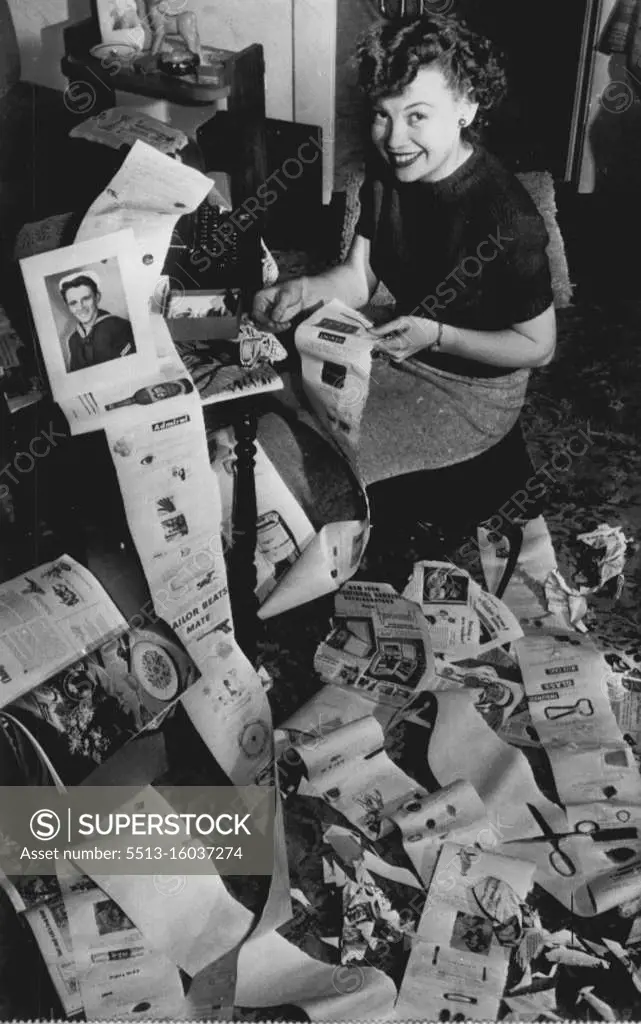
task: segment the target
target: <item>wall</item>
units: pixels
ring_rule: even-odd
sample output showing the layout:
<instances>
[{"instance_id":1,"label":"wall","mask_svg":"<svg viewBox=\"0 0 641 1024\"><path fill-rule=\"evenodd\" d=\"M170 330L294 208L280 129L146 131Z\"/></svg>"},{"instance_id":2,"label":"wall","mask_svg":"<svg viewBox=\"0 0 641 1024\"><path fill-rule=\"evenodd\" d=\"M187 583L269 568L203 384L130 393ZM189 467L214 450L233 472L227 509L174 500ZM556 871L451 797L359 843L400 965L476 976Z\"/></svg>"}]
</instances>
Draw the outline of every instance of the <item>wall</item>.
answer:
<instances>
[{"instance_id":1,"label":"wall","mask_svg":"<svg viewBox=\"0 0 641 1024\"><path fill-rule=\"evenodd\" d=\"M335 81L337 26L336 22L337 0L292 0L294 16L293 25L293 47L295 59L294 78L294 121L304 124L319 125L323 131L323 202L329 203L334 185L335 119Z\"/></svg>"},{"instance_id":2,"label":"wall","mask_svg":"<svg viewBox=\"0 0 641 1024\"><path fill-rule=\"evenodd\" d=\"M356 71L353 60L357 40L380 18L375 0L338 0L337 25L336 82L336 189L343 187L348 173L361 167L364 159L365 114L361 97L356 80Z\"/></svg>"}]
</instances>

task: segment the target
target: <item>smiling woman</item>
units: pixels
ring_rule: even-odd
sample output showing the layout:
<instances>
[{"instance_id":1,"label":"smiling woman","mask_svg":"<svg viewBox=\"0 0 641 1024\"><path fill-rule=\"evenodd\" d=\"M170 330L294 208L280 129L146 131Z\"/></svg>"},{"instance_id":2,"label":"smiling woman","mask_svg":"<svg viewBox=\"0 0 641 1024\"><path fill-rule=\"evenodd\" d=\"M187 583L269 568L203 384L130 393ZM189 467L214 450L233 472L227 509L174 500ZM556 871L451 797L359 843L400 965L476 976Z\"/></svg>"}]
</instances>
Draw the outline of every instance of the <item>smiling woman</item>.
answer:
<instances>
[{"instance_id":1,"label":"smiling woman","mask_svg":"<svg viewBox=\"0 0 641 1024\"><path fill-rule=\"evenodd\" d=\"M555 346L555 318L547 254L548 234L538 210L522 185L481 145L480 134L504 90L505 78L490 43L453 17L432 16L379 24L364 38L357 51L360 86L370 106L371 152L360 196L360 216L352 246L343 264L322 274L284 283L257 294L255 316L273 329L283 329L321 300L337 298L357 309L366 305L381 281L396 302L396 320L375 330L374 350L384 357L374 364L356 452L367 485L389 478L406 477L407 491L396 478L396 507L407 504L419 518L430 518L431 472L471 462L513 435L524 401L530 370L551 361ZM465 485L460 487L460 516L470 504Z\"/></svg>"}]
</instances>

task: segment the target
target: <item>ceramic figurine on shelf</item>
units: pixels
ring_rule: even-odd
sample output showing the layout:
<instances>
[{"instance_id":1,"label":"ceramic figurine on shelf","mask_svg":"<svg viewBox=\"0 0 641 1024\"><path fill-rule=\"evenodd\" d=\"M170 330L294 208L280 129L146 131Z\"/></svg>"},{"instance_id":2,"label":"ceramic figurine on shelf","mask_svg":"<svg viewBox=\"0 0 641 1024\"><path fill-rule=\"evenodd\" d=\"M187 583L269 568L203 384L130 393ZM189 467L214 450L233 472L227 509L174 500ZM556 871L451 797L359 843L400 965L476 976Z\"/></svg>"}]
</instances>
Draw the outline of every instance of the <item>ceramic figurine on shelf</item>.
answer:
<instances>
[{"instance_id":1,"label":"ceramic figurine on shelf","mask_svg":"<svg viewBox=\"0 0 641 1024\"><path fill-rule=\"evenodd\" d=\"M168 51L179 49L185 49L202 60L201 47L196 14L188 10L175 10L175 2L172 6L172 0L145 0L147 11L147 23L151 32L151 55L156 56ZM167 37L179 37L182 41L182 46L178 43Z\"/></svg>"}]
</instances>

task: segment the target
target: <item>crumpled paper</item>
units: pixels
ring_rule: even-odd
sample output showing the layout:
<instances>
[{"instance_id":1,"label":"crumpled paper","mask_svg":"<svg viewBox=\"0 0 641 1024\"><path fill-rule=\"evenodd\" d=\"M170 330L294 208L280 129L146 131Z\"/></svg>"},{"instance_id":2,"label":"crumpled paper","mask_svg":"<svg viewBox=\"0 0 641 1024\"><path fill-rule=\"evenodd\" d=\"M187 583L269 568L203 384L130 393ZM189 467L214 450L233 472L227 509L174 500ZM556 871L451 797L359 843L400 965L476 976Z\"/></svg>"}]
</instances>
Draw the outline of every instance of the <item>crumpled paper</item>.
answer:
<instances>
[{"instance_id":1,"label":"crumpled paper","mask_svg":"<svg viewBox=\"0 0 641 1024\"><path fill-rule=\"evenodd\" d=\"M587 632L587 628L582 621L587 613L588 605L582 591L572 588L564 579L558 570L554 570L549 573L544 582L545 594L549 613L557 617L566 628Z\"/></svg>"},{"instance_id":2,"label":"crumpled paper","mask_svg":"<svg viewBox=\"0 0 641 1024\"><path fill-rule=\"evenodd\" d=\"M347 964L365 960L368 950L375 951L380 941L402 941L404 932L399 912L393 909L390 900L376 884L368 870L360 863L354 865L355 879L347 878L342 890L343 898L343 925L341 943L341 964Z\"/></svg>"},{"instance_id":3,"label":"crumpled paper","mask_svg":"<svg viewBox=\"0 0 641 1024\"><path fill-rule=\"evenodd\" d=\"M580 594L590 594L595 593L601 589L612 579L616 579L617 585L615 596L615 601L620 596L624 583L624 567L627 548L630 539L625 536L622 527L612 527L606 524L600 524L597 528L589 532L578 535L576 539L595 551L595 564L590 568L597 574L598 582L593 585L584 585L579 588Z\"/></svg>"},{"instance_id":4,"label":"crumpled paper","mask_svg":"<svg viewBox=\"0 0 641 1024\"><path fill-rule=\"evenodd\" d=\"M260 362L267 362L271 364L284 361L287 357L288 353L282 344L273 334L257 328L250 320L248 316L244 315L241 321L239 333L240 355L241 366L254 367Z\"/></svg>"}]
</instances>

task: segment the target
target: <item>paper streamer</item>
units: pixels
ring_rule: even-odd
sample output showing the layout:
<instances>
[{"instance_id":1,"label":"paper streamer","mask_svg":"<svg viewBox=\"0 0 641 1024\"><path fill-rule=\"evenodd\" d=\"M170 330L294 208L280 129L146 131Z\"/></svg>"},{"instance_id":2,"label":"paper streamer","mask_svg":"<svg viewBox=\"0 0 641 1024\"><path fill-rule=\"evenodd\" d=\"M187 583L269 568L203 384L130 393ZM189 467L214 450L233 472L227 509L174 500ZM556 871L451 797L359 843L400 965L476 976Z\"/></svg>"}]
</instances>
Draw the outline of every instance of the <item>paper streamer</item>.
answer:
<instances>
[{"instance_id":1,"label":"paper streamer","mask_svg":"<svg viewBox=\"0 0 641 1024\"><path fill-rule=\"evenodd\" d=\"M89 862L82 861L87 868L86 872L118 905L135 925L164 955L191 975L228 952L245 937L253 923L254 915L231 896L219 874L185 875L112 875L92 870ZM135 805L138 812L168 814L173 809L154 788L149 787L140 792L130 806L123 804L123 813L130 813Z\"/></svg>"},{"instance_id":2,"label":"paper streamer","mask_svg":"<svg viewBox=\"0 0 641 1024\"><path fill-rule=\"evenodd\" d=\"M494 933L493 922L485 913L473 893L475 887L493 879L510 886L518 900L524 900L533 883L534 865L446 842L439 858L395 1008L396 1020L439 1020L444 1012L464 1014L466 1019L495 1021L507 977L510 949L500 945Z\"/></svg>"},{"instance_id":3,"label":"paper streamer","mask_svg":"<svg viewBox=\"0 0 641 1024\"><path fill-rule=\"evenodd\" d=\"M108 443L114 459L130 528L149 584L156 612L168 620L201 671L202 678L183 695L183 703L196 729L234 785L250 784L269 771L272 758L272 726L269 706L262 682L235 642L225 567L220 541L221 511L217 480L210 468L201 406L196 393L167 401L162 409L126 410L107 430ZM101 883L145 934L158 934L158 919L166 920L160 947L189 974L195 975L232 950L245 936L253 923L253 915L230 897L218 876L188 876L183 890L168 907L166 895L159 898L152 877L136 878L134 888L116 877ZM273 877L266 912L281 924L289 909L284 846L283 827L275 830L275 859L282 869ZM201 1006L207 986L201 978L193 997Z\"/></svg>"},{"instance_id":4,"label":"paper streamer","mask_svg":"<svg viewBox=\"0 0 641 1024\"><path fill-rule=\"evenodd\" d=\"M502 855L529 860L537 865L536 881L571 911L575 905L575 892L584 881L604 870L608 863L605 855L585 836L563 841L577 868L577 876L571 879L559 875L551 866L547 844L519 844L518 840L541 835L541 830L528 808L528 804L535 805L554 832L564 835L572 830L563 809L546 799L538 788L528 761L520 751L502 742L483 720L474 707L472 695L463 691L417 695L404 714L406 720L428 730L427 757L428 765L436 781L444 786L461 778L468 780L475 788L484 804L490 823L487 832L482 832L482 846L493 846ZM457 735L457 743L452 744L451 735Z\"/></svg>"},{"instance_id":5,"label":"paper streamer","mask_svg":"<svg viewBox=\"0 0 641 1024\"><path fill-rule=\"evenodd\" d=\"M296 328L295 343L301 358L301 368L304 389L318 418L349 458L354 461L360 433L360 425L369 390L374 338L368 331L371 322L336 298L323 305Z\"/></svg>"},{"instance_id":6,"label":"paper streamer","mask_svg":"<svg viewBox=\"0 0 641 1024\"><path fill-rule=\"evenodd\" d=\"M195 210L211 190L211 180L198 171L166 155L144 142L136 140L124 162L105 190L94 201L87 212L76 235L77 242L93 239L124 228L132 228L139 247L141 257L137 280L147 296L151 296L161 275L175 225L181 216Z\"/></svg>"},{"instance_id":7,"label":"paper streamer","mask_svg":"<svg viewBox=\"0 0 641 1024\"><path fill-rule=\"evenodd\" d=\"M387 975L372 967L348 966L326 964L311 958L277 933L273 932L255 939L251 937L243 946L239 955L236 996L236 1006L261 1008L285 1004L300 1006L313 1021L356 1021L393 1019L393 1006L396 995L395 985Z\"/></svg>"},{"instance_id":8,"label":"paper streamer","mask_svg":"<svg viewBox=\"0 0 641 1024\"><path fill-rule=\"evenodd\" d=\"M419 790L398 802L398 806L388 810L388 815L400 829L404 847L419 875L427 886L430 882L443 839L447 836L448 840L464 844L495 845L496 839L490 828L484 805L473 786L469 782L458 780L447 785L437 792L429 795L423 795Z\"/></svg>"},{"instance_id":9,"label":"paper streamer","mask_svg":"<svg viewBox=\"0 0 641 1024\"><path fill-rule=\"evenodd\" d=\"M300 781L299 792L320 797L336 808L370 839L377 839L389 832L392 826L384 810L392 802L416 789L414 781L392 762L383 748L384 736L380 723L371 715L333 731L315 746L294 747L309 772L309 779Z\"/></svg>"},{"instance_id":10,"label":"paper streamer","mask_svg":"<svg viewBox=\"0 0 641 1024\"><path fill-rule=\"evenodd\" d=\"M549 757L560 798L565 803L586 803L609 799L641 803L641 781L633 754L623 738L608 698L607 681L609 669L603 657L589 638L582 635L558 633L527 637L517 643L517 652L533 724Z\"/></svg>"},{"instance_id":11,"label":"paper streamer","mask_svg":"<svg viewBox=\"0 0 641 1024\"><path fill-rule=\"evenodd\" d=\"M345 522L327 524L313 537L300 556L279 582L278 586L259 609L259 618L268 619L333 591L353 575L358 567L369 536L369 522L353 520Z\"/></svg>"},{"instance_id":12,"label":"paper streamer","mask_svg":"<svg viewBox=\"0 0 641 1024\"><path fill-rule=\"evenodd\" d=\"M96 888L71 892L63 890L64 904L74 953L80 992L86 1016L90 1020L139 1019L142 1014L155 1018L170 1018L180 1011L184 996L180 975L174 963L151 946L103 890Z\"/></svg>"},{"instance_id":13,"label":"paper streamer","mask_svg":"<svg viewBox=\"0 0 641 1024\"><path fill-rule=\"evenodd\" d=\"M429 730L429 737L426 748L428 766L442 787L462 778L474 786L496 831L497 842L501 836L503 841L541 834L527 807L528 802L538 806L548 821L567 825L562 810L543 796L537 785L528 762L522 753L500 740L475 710L473 694L465 691L442 691L418 695L408 708L404 718Z\"/></svg>"},{"instance_id":14,"label":"paper streamer","mask_svg":"<svg viewBox=\"0 0 641 1024\"><path fill-rule=\"evenodd\" d=\"M271 717L263 684L235 642L224 559L220 539L220 500L216 478L210 468L202 412L197 393L167 400L162 407L125 413L106 430L123 497L129 525L149 584L156 612L168 621L201 671L202 677L184 696L183 703L195 726L223 768L237 785L251 782L271 761Z\"/></svg>"},{"instance_id":15,"label":"paper streamer","mask_svg":"<svg viewBox=\"0 0 641 1024\"><path fill-rule=\"evenodd\" d=\"M67 917L62 899L50 905L44 904L25 911L24 916L33 933L57 994L67 1016L70 1017L83 1012L84 1008L78 976L78 971L70 934Z\"/></svg>"}]
</instances>

